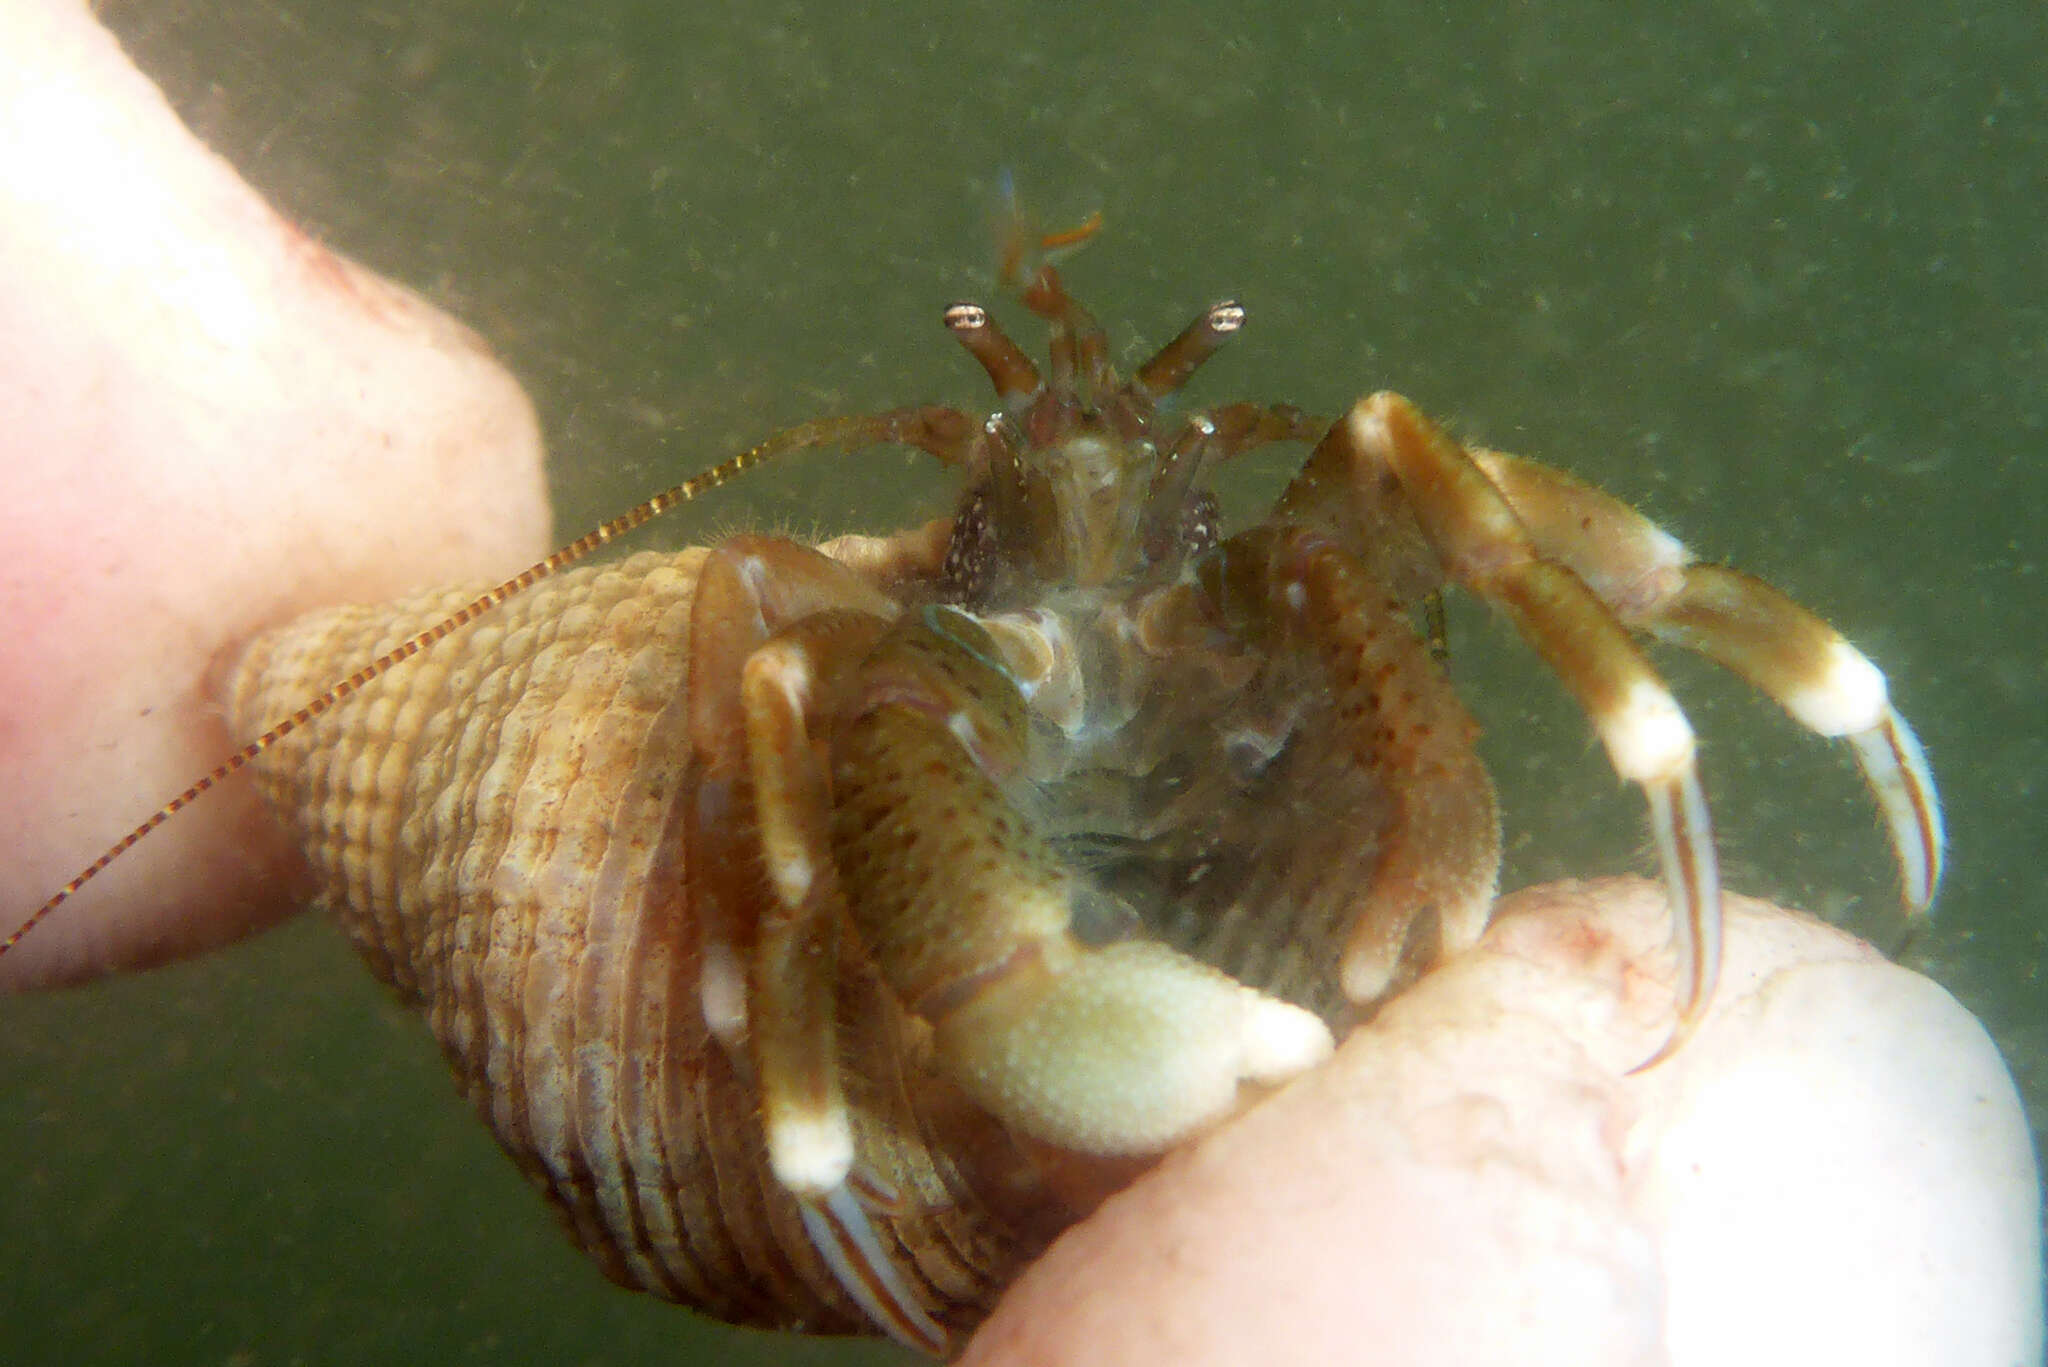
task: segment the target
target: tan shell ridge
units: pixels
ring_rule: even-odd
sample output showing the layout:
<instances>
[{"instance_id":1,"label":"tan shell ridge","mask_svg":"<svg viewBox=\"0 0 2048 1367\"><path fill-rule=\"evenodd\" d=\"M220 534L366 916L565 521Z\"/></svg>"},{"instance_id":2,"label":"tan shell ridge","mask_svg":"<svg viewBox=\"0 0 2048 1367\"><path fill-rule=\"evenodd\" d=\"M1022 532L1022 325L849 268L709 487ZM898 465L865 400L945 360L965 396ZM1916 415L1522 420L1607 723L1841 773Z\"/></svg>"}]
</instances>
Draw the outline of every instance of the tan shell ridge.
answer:
<instances>
[{"instance_id":1,"label":"tan shell ridge","mask_svg":"<svg viewBox=\"0 0 2048 1367\"><path fill-rule=\"evenodd\" d=\"M678 836L689 757L685 708L690 614L702 550L568 570L395 669L272 749L257 763L259 782L306 852L325 905L377 974L427 1017L461 1085L509 1154L550 1197L574 1238L614 1280L737 1322L858 1332L868 1325L811 1247L794 1201L768 1178L748 1070L709 1037L697 999L698 957ZM850 1086L865 1173L893 1198L877 1229L950 1324L970 1326L1037 1243L987 1213L907 1097L901 1057L871 1059ZM320 612L253 642L231 683L232 725L250 735L471 598L467 585L391 604ZM850 1016L870 1022L846 1046L899 1053L880 987L856 972L843 990Z\"/></svg>"}]
</instances>

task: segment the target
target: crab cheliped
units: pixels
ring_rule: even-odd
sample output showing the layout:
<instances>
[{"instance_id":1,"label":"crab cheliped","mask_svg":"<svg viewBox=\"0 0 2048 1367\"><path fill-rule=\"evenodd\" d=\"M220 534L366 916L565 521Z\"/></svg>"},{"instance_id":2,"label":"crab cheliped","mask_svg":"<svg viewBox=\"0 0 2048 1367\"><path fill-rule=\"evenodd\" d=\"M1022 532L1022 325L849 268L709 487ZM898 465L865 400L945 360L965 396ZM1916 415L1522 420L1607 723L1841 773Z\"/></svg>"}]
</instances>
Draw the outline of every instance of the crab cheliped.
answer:
<instances>
[{"instance_id":1,"label":"crab cheliped","mask_svg":"<svg viewBox=\"0 0 2048 1367\"><path fill-rule=\"evenodd\" d=\"M316 869L327 905L377 973L427 1016L464 1090L612 1278L740 1323L883 1331L926 1352L946 1352L1053 1235L1131 1173L1327 1055L1337 1031L1409 973L1477 941L1496 895L1500 823L1470 722L1433 654L1436 595L1458 586L1504 614L1581 703L1619 776L1643 791L1672 907L1679 990L1665 1054L1682 1046L1714 993L1720 880L1689 724L1633 638L1679 643L1732 669L1817 734L1849 740L1885 818L1911 912L1926 909L1939 879L1944 836L1931 774L1878 669L1830 627L1759 579L1692 559L1679 542L1617 499L1543 464L1458 444L1397 394L1371 394L1333 424L1275 404L1184 408L1179 391L1246 319L1236 302L1215 304L1126 381L1111 368L1104 334L1047 263L1016 271L1023 303L1050 328L1043 371L974 303L951 306L944 321L996 388L986 417L930 405L803 424L656 498L506 584L315 614L252 644L232 687L237 727L274 726L214 776L250 763ZM807 545L762 536L566 569L595 546L781 452L888 443L918 447L961 474L953 515L898 534ZM1226 535L1204 481L1217 464L1276 441L1313 449L1264 522ZM205 779L41 908L7 946L128 845L216 781Z\"/></svg>"}]
</instances>

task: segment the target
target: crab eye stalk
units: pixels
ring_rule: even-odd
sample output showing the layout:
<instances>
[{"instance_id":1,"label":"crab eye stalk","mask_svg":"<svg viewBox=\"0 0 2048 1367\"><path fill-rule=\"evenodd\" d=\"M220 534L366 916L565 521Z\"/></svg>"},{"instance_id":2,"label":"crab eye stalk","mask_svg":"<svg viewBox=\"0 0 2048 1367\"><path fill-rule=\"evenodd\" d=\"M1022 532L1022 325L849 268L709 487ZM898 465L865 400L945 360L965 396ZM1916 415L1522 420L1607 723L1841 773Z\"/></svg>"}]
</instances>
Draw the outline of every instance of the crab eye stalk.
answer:
<instances>
[{"instance_id":1,"label":"crab eye stalk","mask_svg":"<svg viewBox=\"0 0 2048 1367\"><path fill-rule=\"evenodd\" d=\"M1133 387L1156 400L1180 390L1199 367L1218 352L1229 338L1241 331L1247 319L1247 311L1238 301L1227 299L1215 304L1194 320L1171 342L1136 371L1133 377Z\"/></svg>"},{"instance_id":2,"label":"crab eye stalk","mask_svg":"<svg viewBox=\"0 0 2048 1367\"><path fill-rule=\"evenodd\" d=\"M997 325L983 306L970 302L958 302L948 307L943 316L944 323L960 343L986 372L1001 403L1006 407L1029 397L1041 387L1041 379L1036 365Z\"/></svg>"}]
</instances>

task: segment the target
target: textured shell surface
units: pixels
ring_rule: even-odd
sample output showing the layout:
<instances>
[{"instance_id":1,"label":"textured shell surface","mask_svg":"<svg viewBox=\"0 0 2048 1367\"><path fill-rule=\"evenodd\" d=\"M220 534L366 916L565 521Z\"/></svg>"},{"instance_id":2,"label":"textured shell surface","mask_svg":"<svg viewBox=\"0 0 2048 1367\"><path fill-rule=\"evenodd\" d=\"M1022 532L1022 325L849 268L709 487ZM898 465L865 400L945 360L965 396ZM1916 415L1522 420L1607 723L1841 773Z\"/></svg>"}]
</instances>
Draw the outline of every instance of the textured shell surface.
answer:
<instances>
[{"instance_id":1,"label":"textured shell surface","mask_svg":"<svg viewBox=\"0 0 2048 1367\"><path fill-rule=\"evenodd\" d=\"M424 656L373 681L358 698L282 741L261 764L262 783L297 829L328 906L375 972L426 1015L459 1083L509 1154L551 1200L572 1236L613 1279L735 1322L846 1332L865 1324L806 1239L794 1200L765 1175L755 1094L744 1069L710 1038L696 999L700 955L676 831L685 790L689 624L701 549L565 571ZM880 1222L893 1246L967 1323L1047 1236L1026 1210L1003 1220L964 1190L959 1168L906 1111L884 1029L896 1010L875 985L849 973L847 1020L874 1022L876 1039L852 1042L877 1070L857 1097L856 1122L872 1171L911 1215ZM388 650L475 596L466 587L394 604L321 612L258 640L241 661L232 695L238 725L290 712L310 686Z\"/></svg>"}]
</instances>

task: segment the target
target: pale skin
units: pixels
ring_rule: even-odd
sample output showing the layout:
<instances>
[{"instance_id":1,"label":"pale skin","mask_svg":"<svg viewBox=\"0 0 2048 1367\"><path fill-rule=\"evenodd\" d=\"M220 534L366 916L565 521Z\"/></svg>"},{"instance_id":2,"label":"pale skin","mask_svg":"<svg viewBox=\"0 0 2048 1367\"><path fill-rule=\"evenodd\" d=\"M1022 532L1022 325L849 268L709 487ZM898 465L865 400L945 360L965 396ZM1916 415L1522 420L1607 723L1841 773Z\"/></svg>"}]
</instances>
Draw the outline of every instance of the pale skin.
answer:
<instances>
[{"instance_id":1,"label":"pale skin","mask_svg":"<svg viewBox=\"0 0 2048 1367\"><path fill-rule=\"evenodd\" d=\"M543 553L550 532L537 424L522 391L463 326L300 233L191 136L80 4L0 4L0 145L9 149L0 227L0 515L9 555L0 576L0 732L8 780L0 788L0 906L31 909L115 837L233 748L206 681L224 646L323 602L378 599L426 581L512 572ZM147 842L0 964L0 983L65 980L200 950L279 919L293 908L293 854L269 827L250 788L237 782L181 815L170 840Z\"/></svg>"},{"instance_id":2,"label":"pale skin","mask_svg":"<svg viewBox=\"0 0 2048 1367\"><path fill-rule=\"evenodd\" d=\"M1669 1029L1668 913L1654 885L1622 880L1535 888L1506 901L1482 949L1430 976L1309 1076L1183 1151L1066 1236L1001 1305L965 1360L1007 1362L2027 1362L2041 1353L2039 1183L2016 1095L1989 1038L1942 989L1798 913L1731 897L1722 984L1699 1034L1667 1065L1631 1076ZM232 748L209 692L214 662L251 632L317 603L512 572L547 548L538 428L519 388L461 326L302 237L197 144L79 5L48 0L0 3L0 140L16 150L0 214L0 510L13 569L0 576L1 909L24 914L124 829ZM204 950L276 921L298 906L293 855L247 793L210 793L0 962L0 986L72 981Z\"/></svg>"}]
</instances>

